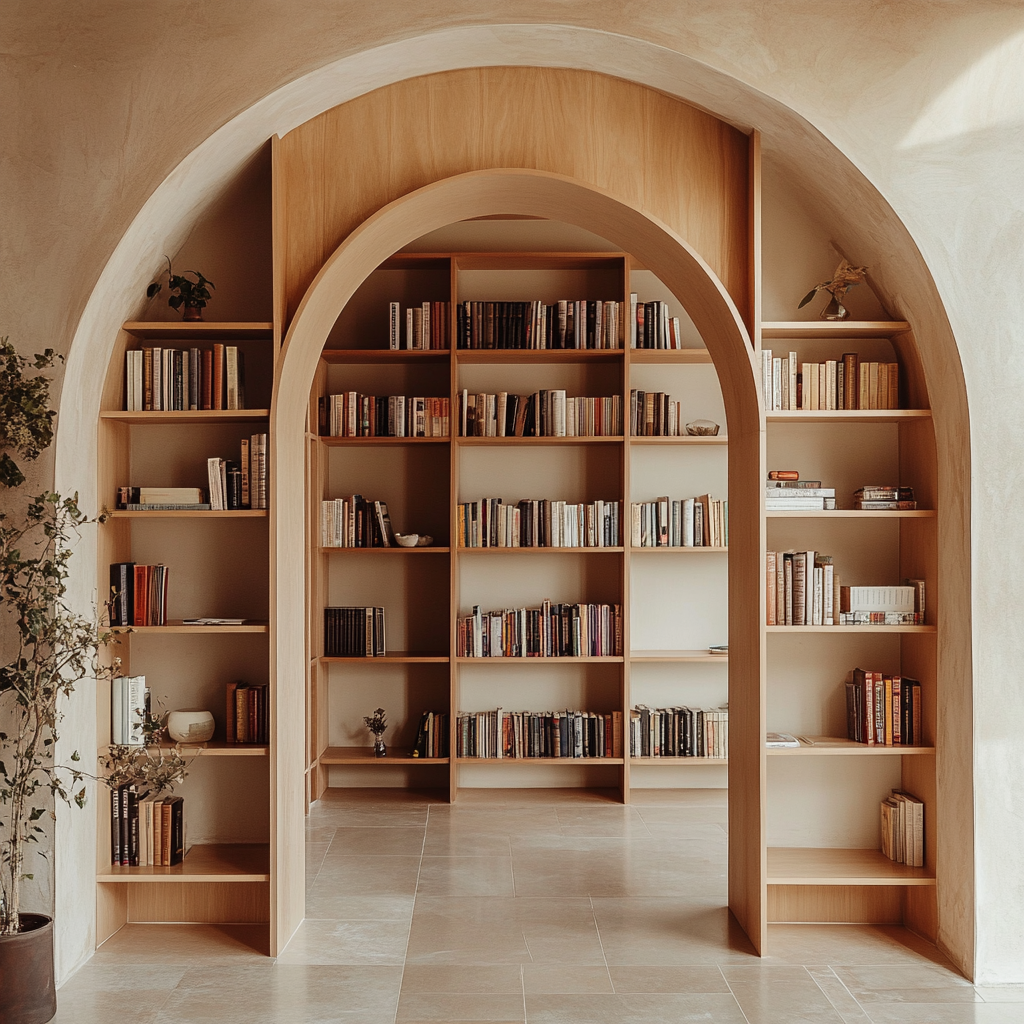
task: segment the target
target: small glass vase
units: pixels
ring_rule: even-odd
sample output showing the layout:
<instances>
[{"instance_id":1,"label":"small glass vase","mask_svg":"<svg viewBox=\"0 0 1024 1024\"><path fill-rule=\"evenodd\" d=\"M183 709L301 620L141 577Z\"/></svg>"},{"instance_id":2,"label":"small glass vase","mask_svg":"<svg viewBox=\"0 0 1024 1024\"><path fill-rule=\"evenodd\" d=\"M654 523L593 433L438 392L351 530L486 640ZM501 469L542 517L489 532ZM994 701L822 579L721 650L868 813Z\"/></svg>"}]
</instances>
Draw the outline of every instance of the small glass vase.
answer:
<instances>
[{"instance_id":1,"label":"small glass vase","mask_svg":"<svg viewBox=\"0 0 1024 1024\"><path fill-rule=\"evenodd\" d=\"M387 749L382 734L374 736L373 751L373 756L376 758L383 758L387 756Z\"/></svg>"},{"instance_id":2,"label":"small glass vase","mask_svg":"<svg viewBox=\"0 0 1024 1024\"><path fill-rule=\"evenodd\" d=\"M819 315L822 320L829 321L840 321L849 318L849 312L843 304L833 296L830 301L821 311Z\"/></svg>"}]
</instances>

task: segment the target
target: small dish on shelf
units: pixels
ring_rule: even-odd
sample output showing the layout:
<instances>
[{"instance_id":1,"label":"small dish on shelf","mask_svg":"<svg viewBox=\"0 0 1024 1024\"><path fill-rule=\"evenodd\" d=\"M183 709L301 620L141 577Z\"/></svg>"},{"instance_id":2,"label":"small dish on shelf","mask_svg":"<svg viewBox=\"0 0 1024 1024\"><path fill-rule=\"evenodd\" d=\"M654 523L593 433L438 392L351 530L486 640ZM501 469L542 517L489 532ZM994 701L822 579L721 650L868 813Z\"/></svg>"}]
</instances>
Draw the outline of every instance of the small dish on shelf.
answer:
<instances>
[{"instance_id":1,"label":"small dish on shelf","mask_svg":"<svg viewBox=\"0 0 1024 1024\"><path fill-rule=\"evenodd\" d=\"M428 535L419 535L415 546L420 547L427 547L433 545L433 537Z\"/></svg>"},{"instance_id":2,"label":"small dish on shelf","mask_svg":"<svg viewBox=\"0 0 1024 1024\"><path fill-rule=\"evenodd\" d=\"M708 420L696 420L686 424L686 431L688 435L695 436L717 436L721 427L715 422Z\"/></svg>"},{"instance_id":3,"label":"small dish on shelf","mask_svg":"<svg viewBox=\"0 0 1024 1024\"><path fill-rule=\"evenodd\" d=\"M408 534L403 534L395 533L395 542L401 547L408 548L412 548L417 546L420 540L419 535L414 533Z\"/></svg>"}]
</instances>

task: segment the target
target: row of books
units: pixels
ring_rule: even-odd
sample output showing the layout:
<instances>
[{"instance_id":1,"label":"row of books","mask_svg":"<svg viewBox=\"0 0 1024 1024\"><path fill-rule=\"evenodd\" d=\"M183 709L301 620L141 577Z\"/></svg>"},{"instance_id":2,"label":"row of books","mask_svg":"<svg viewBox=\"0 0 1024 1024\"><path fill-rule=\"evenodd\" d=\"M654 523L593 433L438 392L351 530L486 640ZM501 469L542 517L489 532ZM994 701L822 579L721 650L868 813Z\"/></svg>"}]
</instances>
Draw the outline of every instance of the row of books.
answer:
<instances>
[{"instance_id":1,"label":"row of books","mask_svg":"<svg viewBox=\"0 0 1024 1024\"><path fill-rule=\"evenodd\" d=\"M683 348L679 318L669 316L669 305L665 301L639 302L637 293L630 293L631 328L630 333L631 347L641 349L677 349Z\"/></svg>"},{"instance_id":2,"label":"row of books","mask_svg":"<svg viewBox=\"0 0 1024 1024\"><path fill-rule=\"evenodd\" d=\"M153 347L126 351L126 396L125 407L127 411L226 410L245 409L244 354L235 346L216 343L209 349L180 349Z\"/></svg>"},{"instance_id":3,"label":"row of books","mask_svg":"<svg viewBox=\"0 0 1024 1024\"><path fill-rule=\"evenodd\" d=\"M457 656L462 657L597 657L622 655L622 617L620 604L554 604L546 600L540 608L519 608L482 612L479 606L474 606L472 615L457 619Z\"/></svg>"},{"instance_id":4,"label":"row of books","mask_svg":"<svg viewBox=\"0 0 1024 1024\"><path fill-rule=\"evenodd\" d=\"M141 798L136 785L128 785L111 789L111 864L123 866L173 866L183 861L185 843L183 805L183 797Z\"/></svg>"},{"instance_id":5,"label":"row of books","mask_svg":"<svg viewBox=\"0 0 1024 1024\"><path fill-rule=\"evenodd\" d=\"M652 501L631 504L631 546L639 547L728 547L728 501L706 494L699 497L675 500L665 496Z\"/></svg>"},{"instance_id":6,"label":"row of books","mask_svg":"<svg viewBox=\"0 0 1024 1024\"><path fill-rule=\"evenodd\" d=\"M110 626L164 626L167 619L168 584L169 568L162 564L150 565L131 562L119 562L110 565L110 594L108 604Z\"/></svg>"},{"instance_id":7,"label":"row of books","mask_svg":"<svg viewBox=\"0 0 1024 1024\"><path fill-rule=\"evenodd\" d=\"M650 392L634 389L630 393L630 432L632 436L683 436L687 435L686 424L681 402L673 401L668 393Z\"/></svg>"},{"instance_id":8,"label":"row of books","mask_svg":"<svg viewBox=\"0 0 1024 1024\"><path fill-rule=\"evenodd\" d=\"M495 710L457 715L457 757L488 758L622 758L622 712L599 713L570 710L551 712L507 711L500 707Z\"/></svg>"},{"instance_id":9,"label":"row of books","mask_svg":"<svg viewBox=\"0 0 1024 1024\"><path fill-rule=\"evenodd\" d=\"M418 758L443 758L448 757L448 748L449 716L443 712L428 711L422 714L417 729L416 737L412 751L412 756Z\"/></svg>"},{"instance_id":10,"label":"row of books","mask_svg":"<svg viewBox=\"0 0 1024 1024\"><path fill-rule=\"evenodd\" d=\"M607 397L567 397L565 390L542 390L525 396L503 392L495 394L476 394L464 389L461 393L458 412L460 436L553 436L622 436L622 398L618 395Z\"/></svg>"},{"instance_id":11,"label":"row of books","mask_svg":"<svg viewBox=\"0 0 1024 1024\"><path fill-rule=\"evenodd\" d=\"M323 547L341 547L358 548L391 547L395 544L394 534L387 503L382 501L364 499L361 495L354 494L344 498L322 500L321 505L321 543Z\"/></svg>"},{"instance_id":12,"label":"row of books","mask_svg":"<svg viewBox=\"0 0 1024 1024\"><path fill-rule=\"evenodd\" d=\"M766 482L765 501L765 511L809 511L832 510L836 509L836 497L834 488L822 486L821 480L800 480L798 471L771 471Z\"/></svg>"},{"instance_id":13,"label":"row of books","mask_svg":"<svg viewBox=\"0 0 1024 1024\"><path fill-rule=\"evenodd\" d=\"M839 579L834 570L832 556L812 551L768 551L766 563L766 592L767 604L766 621L768 625L838 625L840 610Z\"/></svg>"},{"instance_id":14,"label":"row of books","mask_svg":"<svg viewBox=\"0 0 1024 1024\"><path fill-rule=\"evenodd\" d=\"M899 408L899 372L897 363L868 361L862 363L857 353L845 353L839 360L828 360L819 363L798 362L797 353L792 351L785 357L774 356L772 349L762 349L762 385L766 411L785 410L882 410Z\"/></svg>"},{"instance_id":15,"label":"row of books","mask_svg":"<svg viewBox=\"0 0 1024 1024\"><path fill-rule=\"evenodd\" d=\"M846 684L847 737L852 741L869 745L902 746L923 746L921 686L916 679L856 668Z\"/></svg>"},{"instance_id":16,"label":"row of books","mask_svg":"<svg viewBox=\"0 0 1024 1024\"><path fill-rule=\"evenodd\" d=\"M503 548L544 547L612 547L620 544L620 502L599 500L591 503L569 503L561 500L523 499L515 505L503 503L502 498L486 498L458 504L457 525L459 546L466 548L496 547Z\"/></svg>"},{"instance_id":17,"label":"row of books","mask_svg":"<svg viewBox=\"0 0 1024 1024\"><path fill-rule=\"evenodd\" d=\"M881 801L881 851L889 860L915 867L923 867L925 861L924 804L920 799L904 791L892 790L890 796Z\"/></svg>"},{"instance_id":18,"label":"row of books","mask_svg":"<svg viewBox=\"0 0 1024 1024\"><path fill-rule=\"evenodd\" d=\"M395 395L387 396L364 395L352 391L328 396L323 432L332 437L449 437L449 398Z\"/></svg>"},{"instance_id":19,"label":"row of books","mask_svg":"<svg viewBox=\"0 0 1024 1024\"><path fill-rule=\"evenodd\" d=\"M637 705L630 712L630 757L702 757L724 759L728 758L728 707L710 708L694 708L683 706L651 709L644 705Z\"/></svg>"},{"instance_id":20,"label":"row of books","mask_svg":"<svg viewBox=\"0 0 1024 1024\"><path fill-rule=\"evenodd\" d=\"M551 304L534 301L466 301L459 303L457 313L457 345L459 349L622 349L624 307L617 300L559 300Z\"/></svg>"},{"instance_id":21,"label":"row of books","mask_svg":"<svg viewBox=\"0 0 1024 1024\"><path fill-rule=\"evenodd\" d=\"M449 348L451 329L451 304L447 301L425 301L417 306L407 307L403 318L400 302L390 302L389 307L389 348L395 351L402 348L402 328L404 319L405 335L404 348L410 350L445 350Z\"/></svg>"},{"instance_id":22,"label":"row of books","mask_svg":"<svg viewBox=\"0 0 1024 1024\"><path fill-rule=\"evenodd\" d=\"M210 504L210 508L216 510L230 510L243 509L264 510L268 508L268 434L258 433L240 441L240 458L237 463L214 457L207 461Z\"/></svg>"},{"instance_id":23,"label":"row of books","mask_svg":"<svg viewBox=\"0 0 1024 1024\"><path fill-rule=\"evenodd\" d=\"M226 684L226 742L233 744L270 744L269 725L270 720L269 691L267 684L250 684L243 681L237 681Z\"/></svg>"},{"instance_id":24,"label":"row of books","mask_svg":"<svg viewBox=\"0 0 1024 1024\"><path fill-rule=\"evenodd\" d=\"M385 613L383 607L325 607L324 612L324 652L326 657L379 657L385 655Z\"/></svg>"},{"instance_id":25,"label":"row of books","mask_svg":"<svg viewBox=\"0 0 1024 1024\"><path fill-rule=\"evenodd\" d=\"M135 676L119 676L112 679L111 686L111 743L115 745L142 746L145 741L145 717L148 713L149 701L149 692L144 674Z\"/></svg>"}]
</instances>

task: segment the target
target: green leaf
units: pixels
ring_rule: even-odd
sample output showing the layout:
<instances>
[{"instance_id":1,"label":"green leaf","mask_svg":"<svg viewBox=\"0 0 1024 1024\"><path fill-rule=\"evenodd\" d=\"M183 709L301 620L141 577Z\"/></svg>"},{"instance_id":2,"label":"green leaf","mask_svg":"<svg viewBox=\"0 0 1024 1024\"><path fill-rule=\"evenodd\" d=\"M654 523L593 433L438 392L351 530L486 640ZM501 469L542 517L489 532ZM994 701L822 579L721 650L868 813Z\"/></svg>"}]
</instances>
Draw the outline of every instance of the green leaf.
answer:
<instances>
[{"instance_id":1,"label":"green leaf","mask_svg":"<svg viewBox=\"0 0 1024 1024\"><path fill-rule=\"evenodd\" d=\"M0 484L9 488L13 488L21 485L25 481L25 477L15 462L14 462L5 451L0 457Z\"/></svg>"}]
</instances>

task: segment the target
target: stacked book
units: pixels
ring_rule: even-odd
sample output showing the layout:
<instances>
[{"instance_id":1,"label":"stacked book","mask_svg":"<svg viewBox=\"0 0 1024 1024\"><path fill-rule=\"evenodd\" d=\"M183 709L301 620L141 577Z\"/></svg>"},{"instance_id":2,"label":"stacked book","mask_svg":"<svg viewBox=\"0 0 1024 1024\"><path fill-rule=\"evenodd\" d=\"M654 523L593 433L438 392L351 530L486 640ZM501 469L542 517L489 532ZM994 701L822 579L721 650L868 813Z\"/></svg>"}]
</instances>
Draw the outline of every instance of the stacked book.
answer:
<instances>
[{"instance_id":1,"label":"stacked book","mask_svg":"<svg viewBox=\"0 0 1024 1024\"><path fill-rule=\"evenodd\" d=\"M364 499L361 495L354 494L344 498L324 500L321 504L321 543L324 548L337 547L362 548L393 547L395 540L387 503L382 501Z\"/></svg>"},{"instance_id":2,"label":"stacked book","mask_svg":"<svg viewBox=\"0 0 1024 1024\"><path fill-rule=\"evenodd\" d=\"M207 459L207 469L210 501L208 506L214 510L267 509L267 487L268 471L267 460L268 438L267 433L259 433L241 441L241 453L239 462L228 461L217 457Z\"/></svg>"},{"instance_id":3,"label":"stacked book","mask_svg":"<svg viewBox=\"0 0 1024 1024\"><path fill-rule=\"evenodd\" d=\"M586 504L544 499L523 499L516 505L504 504L500 498L486 498L477 501L460 503L456 514L459 545L465 548L497 547L501 548L538 547L610 547L619 545L620 529L619 520L620 501L598 501Z\"/></svg>"},{"instance_id":4,"label":"stacked book","mask_svg":"<svg viewBox=\"0 0 1024 1024\"><path fill-rule=\"evenodd\" d=\"M459 618L457 624L457 656L464 657L597 657L622 655L622 617L620 604L553 604L546 600L540 608L520 608L483 612L475 605L470 616Z\"/></svg>"},{"instance_id":5,"label":"stacked book","mask_svg":"<svg viewBox=\"0 0 1024 1024\"><path fill-rule=\"evenodd\" d=\"M766 563L766 625L818 626L839 624L840 595L839 579L834 572L832 556L812 551L768 551Z\"/></svg>"},{"instance_id":6,"label":"stacked book","mask_svg":"<svg viewBox=\"0 0 1024 1024\"><path fill-rule=\"evenodd\" d=\"M200 488L188 487L142 487L122 486L117 489L116 508L131 511L205 510L211 507L204 492Z\"/></svg>"},{"instance_id":7,"label":"stacked book","mask_svg":"<svg viewBox=\"0 0 1024 1024\"><path fill-rule=\"evenodd\" d=\"M882 410L899 408L899 375L897 362L861 362L857 353L847 353L837 360L827 360L820 363L798 362L797 353L792 351L785 357L775 357L771 349L762 349L762 386L766 411L787 410Z\"/></svg>"},{"instance_id":8,"label":"stacked book","mask_svg":"<svg viewBox=\"0 0 1024 1024\"><path fill-rule=\"evenodd\" d=\"M253 685L240 681L226 684L226 739L229 744L269 744L269 690L266 684Z\"/></svg>"},{"instance_id":9,"label":"stacked book","mask_svg":"<svg viewBox=\"0 0 1024 1024\"><path fill-rule=\"evenodd\" d=\"M428 711L421 715L412 752L412 758L448 758L448 741L449 719L447 713Z\"/></svg>"},{"instance_id":10,"label":"stacked book","mask_svg":"<svg viewBox=\"0 0 1024 1024\"><path fill-rule=\"evenodd\" d=\"M919 590L914 583L901 586L862 587L840 587L839 625L918 625L924 623L923 610L918 612ZM923 585L920 592L923 598Z\"/></svg>"},{"instance_id":11,"label":"stacked book","mask_svg":"<svg viewBox=\"0 0 1024 1024\"><path fill-rule=\"evenodd\" d=\"M902 746L923 746L921 686L916 679L859 669L853 670L852 677L846 684L847 736L852 741L869 745Z\"/></svg>"},{"instance_id":12,"label":"stacked book","mask_svg":"<svg viewBox=\"0 0 1024 1024\"><path fill-rule=\"evenodd\" d=\"M110 595L108 603L111 626L162 626L166 624L168 592L168 567L162 564L146 565L131 562L111 563L110 570Z\"/></svg>"},{"instance_id":13,"label":"stacked book","mask_svg":"<svg viewBox=\"0 0 1024 1024\"><path fill-rule=\"evenodd\" d=\"M326 419L321 432L333 437L447 437L449 433L449 398L395 395L387 396L365 395L351 391L328 396L325 411Z\"/></svg>"},{"instance_id":14,"label":"stacked book","mask_svg":"<svg viewBox=\"0 0 1024 1024\"><path fill-rule=\"evenodd\" d=\"M405 350L448 350L451 328L450 301L424 301L420 305L407 308L403 317L400 302L390 302L389 307L389 348L395 351L402 348L402 326L404 318L405 330Z\"/></svg>"},{"instance_id":15,"label":"stacked book","mask_svg":"<svg viewBox=\"0 0 1024 1024\"><path fill-rule=\"evenodd\" d=\"M126 354L126 407L127 411L228 410L245 408L244 362L243 355L236 346L217 343L210 349L171 349L158 347L129 350Z\"/></svg>"},{"instance_id":16,"label":"stacked book","mask_svg":"<svg viewBox=\"0 0 1024 1024\"><path fill-rule=\"evenodd\" d=\"M800 480L798 471L771 471L766 482L765 503L766 511L811 511L832 510L836 508L835 488L823 487L821 480Z\"/></svg>"},{"instance_id":17,"label":"stacked book","mask_svg":"<svg viewBox=\"0 0 1024 1024\"><path fill-rule=\"evenodd\" d=\"M865 485L854 492L854 508L860 510L915 510L917 506L913 488L908 486L878 485Z\"/></svg>"},{"instance_id":18,"label":"stacked book","mask_svg":"<svg viewBox=\"0 0 1024 1024\"><path fill-rule=\"evenodd\" d=\"M636 705L630 713L630 757L702 757L724 759L728 758L728 707L702 709L683 706L667 708L651 709L644 705Z\"/></svg>"},{"instance_id":19,"label":"stacked book","mask_svg":"<svg viewBox=\"0 0 1024 1024\"><path fill-rule=\"evenodd\" d=\"M509 712L500 707L493 711L461 714L457 717L457 757L467 758L622 758L622 712L598 713L569 710L558 712Z\"/></svg>"},{"instance_id":20,"label":"stacked book","mask_svg":"<svg viewBox=\"0 0 1024 1024\"><path fill-rule=\"evenodd\" d=\"M618 349L622 347L622 305L616 300L562 300L549 304L535 301L466 301L459 304L457 311L457 344L459 349Z\"/></svg>"},{"instance_id":21,"label":"stacked book","mask_svg":"<svg viewBox=\"0 0 1024 1024\"><path fill-rule=\"evenodd\" d=\"M459 420L460 436L515 437L622 436L622 396L598 397L567 397L565 390L542 390L529 395L520 395L501 392L494 394L475 394L463 389L459 402Z\"/></svg>"},{"instance_id":22,"label":"stacked book","mask_svg":"<svg viewBox=\"0 0 1024 1024\"><path fill-rule=\"evenodd\" d=\"M724 548L728 546L728 501L717 499L707 494L699 497L673 500L666 496L647 502L631 503L631 546L636 547L709 547Z\"/></svg>"},{"instance_id":23,"label":"stacked book","mask_svg":"<svg viewBox=\"0 0 1024 1024\"><path fill-rule=\"evenodd\" d=\"M123 866L172 866L182 863L185 843L183 809L183 797L140 799L136 785L127 785L111 790L111 864Z\"/></svg>"},{"instance_id":24,"label":"stacked book","mask_svg":"<svg viewBox=\"0 0 1024 1024\"><path fill-rule=\"evenodd\" d=\"M630 393L630 434L635 437L648 436L687 436L685 417L682 410L682 403L672 400L668 393L650 392L632 389Z\"/></svg>"},{"instance_id":25,"label":"stacked book","mask_svg":"<svg viewBox=\"0 0 1024 1024\"><path fill-rule=\"evenodd\" d=\"M324 612L324 648L326 657L379 657L385 655L385 616L383 607L325 607Z\"/></svg>"},{"instance_id":26,"label":"stacked book","mask_svg":"<svg viewBox=\"0 0 1024 1024\"><path fill-rule=\"evenodd\" d=\"M122 676L113 678L111 686L111 743L115 745L140 746L145 745L145 722L149 704L149 693L144 675L128 677Z\"/></svg>"},{"instance_id":27,"label":"stacked book","mask_svg":"<svg viewBox=\"0 0 1024 1024\"><path fill-rule=\"evenodd\" d=\"M915 867L924 867L924 805L922 801L909 793L892 789L890 796L881 802L881 851L891 861Z\"/></svg>"},{"instance_id":28,"label":"stacked book","mask_svg":"<svg viewBox=\"0 0 1024 1024\"><path fill-rule=\"evenodd\" d=\"M683 348L679 317L670 317L668 304L663 301L639 302L637 293L630 293L631 326L630 331L631 347L641 349L677 349Z\"/></svg>"}]
</instances>

